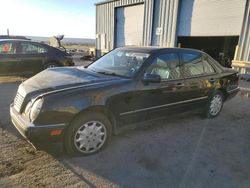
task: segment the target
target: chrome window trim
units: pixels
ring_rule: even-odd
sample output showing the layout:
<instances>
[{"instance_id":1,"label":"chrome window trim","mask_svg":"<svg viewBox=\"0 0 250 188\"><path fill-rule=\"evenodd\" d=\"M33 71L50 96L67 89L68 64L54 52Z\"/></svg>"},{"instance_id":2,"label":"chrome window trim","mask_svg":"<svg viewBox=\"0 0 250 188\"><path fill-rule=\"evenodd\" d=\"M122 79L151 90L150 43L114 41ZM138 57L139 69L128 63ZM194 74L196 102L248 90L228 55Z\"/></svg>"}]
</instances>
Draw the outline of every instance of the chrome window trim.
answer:
<instances>
[{"instance_id":1,"label":"chrome window trim","mask_svg":"<svg viewBox=\"0 0 250 188\"><path fill-rule=\"evenodd\" d=\"M192 76L184 77L186 79L201 78L211 76L216 75L216 73L210 73L212 74L208 73L205 73L207 74L201 74Z\"/></svg>"},{"instance_id":2,"label":"chrome window trim","mask_svg":"<svg viewBox=\"0 0 250 188\"><path fill-rule=\"evenodd\" d=\"M237 88L230 90L226 91L229 93L231 93L235 91L240 90L240 88L238 86Z\"/></svg>"},{"instance_id":3,"label":"chrome window trim","mask_svg":"<svg viewBox=\"0 0 250 188\"><path fill-rule=\"evenodd\" d=\"M183 78L180 78L176 79L162 79L160 83L174 82L177 81L184 81L187 79Z\"/></svg>"},{"instance_id":4,"label":"chrome window trim","mask_svg":"<svg viewBox=\"0 0 250 188\"><path fill-rule=\"evenodd\" d=\"M120 116L127 115L134 113L145 111L158 108L171 106L180 104L185 103L196 101L208 98L208 96L203 96L205 97L201 97L187 100L177 102L173 103L172 103L161 105L151 107L145 108L140 109L126 112L120 113Z\"/></svg>"}]
</instances>

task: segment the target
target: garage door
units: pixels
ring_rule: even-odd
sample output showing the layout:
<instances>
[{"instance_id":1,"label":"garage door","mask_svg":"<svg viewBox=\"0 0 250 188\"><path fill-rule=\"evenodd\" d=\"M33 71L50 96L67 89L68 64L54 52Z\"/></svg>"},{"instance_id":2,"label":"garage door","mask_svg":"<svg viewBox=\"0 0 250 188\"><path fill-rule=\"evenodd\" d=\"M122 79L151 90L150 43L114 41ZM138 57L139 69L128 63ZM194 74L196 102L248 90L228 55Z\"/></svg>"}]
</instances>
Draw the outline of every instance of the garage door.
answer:
<instances>
[{"instance_id":1,"label":"garage door","mask_svg":"<svg viewBox=\"0 0 250 188\"><path fill-rule=\"evenodd\" d=\"M138 5L123 7L116 8L116 45L117 47L129 45L142 45L143 28L144 8L144 4L139 4L141 5Z\"/></svg>"},{"instance_id":2,"label":"garage door","mask_svg":"<svg viewBox=\"0 0 250 188\"><path fill-rule=\"evenodd\" d=\"M178 36L226 36L239 35L241 28L243 19L244 11L246 0L182 0L181 3L179 22L178 29Z\"/></svg>"}]
</instances>

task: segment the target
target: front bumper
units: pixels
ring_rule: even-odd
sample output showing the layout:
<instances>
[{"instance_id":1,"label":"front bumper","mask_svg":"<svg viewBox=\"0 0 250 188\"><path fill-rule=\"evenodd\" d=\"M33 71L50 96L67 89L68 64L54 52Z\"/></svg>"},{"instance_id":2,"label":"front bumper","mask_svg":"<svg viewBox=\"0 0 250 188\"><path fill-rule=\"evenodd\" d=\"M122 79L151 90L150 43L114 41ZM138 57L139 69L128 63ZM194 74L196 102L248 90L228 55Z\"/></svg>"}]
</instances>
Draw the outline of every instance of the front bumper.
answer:
<instances>
[{"instance_id":1,"label":"front bumper","mask_svg":"<svg viewBox=\"0 0 250 188\"><path fill-rule=\"evenodd\" d=\"M24 138L32 143L47 142L57 142L62 141L64 131L66 127L66 124L59 124L47 125L43 125L37 126L31 123L22 116L21 114L17 113L17 112L13 106L13 104L11 104L10 109L10 114L12 122L16 128L19 132ZM54 131L58 131L62 133L58 135L52 135L51 132Z\"/></svg>"}]
</instances>

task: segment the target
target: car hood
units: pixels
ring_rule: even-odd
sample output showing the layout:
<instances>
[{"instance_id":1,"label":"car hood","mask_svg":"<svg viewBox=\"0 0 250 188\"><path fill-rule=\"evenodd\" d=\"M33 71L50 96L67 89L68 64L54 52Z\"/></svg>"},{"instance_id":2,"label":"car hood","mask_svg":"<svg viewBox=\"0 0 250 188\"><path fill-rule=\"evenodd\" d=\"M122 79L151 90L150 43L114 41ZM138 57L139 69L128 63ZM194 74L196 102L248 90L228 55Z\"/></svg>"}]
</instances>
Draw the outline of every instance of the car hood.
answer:
<instances>
[{"instance_id":1,"label":"car hood","mask_svg":"<svg viewBox=\"0 0 250 188\"><path fill-rule=\"evenodd\" d=\"M47 69L27 80L20 85L18 91L23 97L27 95L35 94L37 95L52 91L56 91L64 89L68 89L72 88L79 87L91 84L101 84L105 82L109 82L110 81L119 79L119 77L116 77L104 75L93 72L81 67L74 67L72 68L55 68Z\"/></svg>"}]
</instances>

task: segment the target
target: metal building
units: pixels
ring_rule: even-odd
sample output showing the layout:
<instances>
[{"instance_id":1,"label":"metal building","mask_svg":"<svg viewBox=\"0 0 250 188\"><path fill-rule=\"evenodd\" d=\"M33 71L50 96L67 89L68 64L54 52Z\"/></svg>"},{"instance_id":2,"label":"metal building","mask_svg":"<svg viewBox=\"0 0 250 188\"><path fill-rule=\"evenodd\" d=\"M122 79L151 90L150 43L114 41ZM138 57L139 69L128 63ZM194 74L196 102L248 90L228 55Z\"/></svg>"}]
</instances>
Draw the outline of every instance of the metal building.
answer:
<instances>
[{"instance_id":1,"label":"metal building","mask_svg":"<svg viewBox=\"0 0 250 188\"><path fill-rule=\"evenodd\" d=\"M239 69L243 67L242 71L244 72L250 63L250 6L249 0L111 0L102 2L96 4L96 49L97 57L116 47L131 45L178 47L188 47L195 48L206 51L215 58L221 55L226 55L235 60L233 65Z\"/></svg>"}]
</instances>

